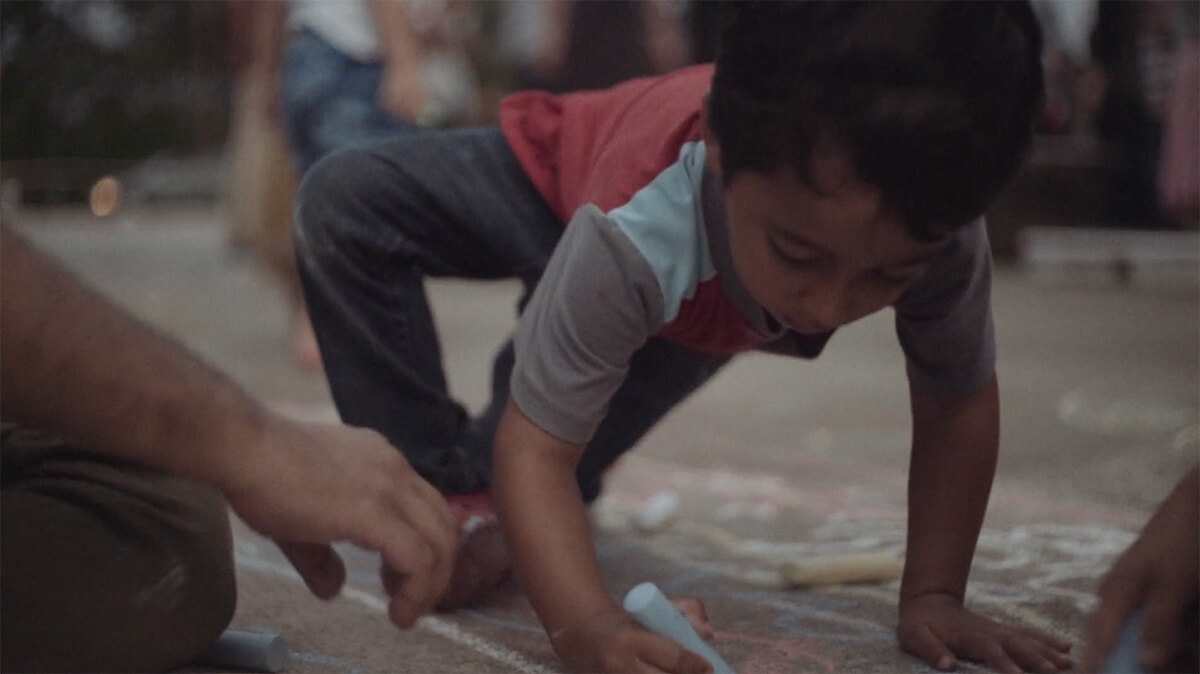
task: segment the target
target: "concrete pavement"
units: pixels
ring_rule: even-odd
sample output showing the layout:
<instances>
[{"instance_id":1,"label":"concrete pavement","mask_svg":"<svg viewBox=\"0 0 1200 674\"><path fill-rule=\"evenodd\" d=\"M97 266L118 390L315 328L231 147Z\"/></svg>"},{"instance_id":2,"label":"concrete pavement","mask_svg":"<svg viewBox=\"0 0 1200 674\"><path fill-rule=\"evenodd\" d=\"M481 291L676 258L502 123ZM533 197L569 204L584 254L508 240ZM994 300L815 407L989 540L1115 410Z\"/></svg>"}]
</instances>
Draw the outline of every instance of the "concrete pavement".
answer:
<instances>
[{"instance_id":1,"label":"concrete pavement","mask_svg":"<svg viewBox=\"0 0 1200 674\"><path fill-rule=\"evenodd\" d=\"M717 630L716 648L741 672L928 670L894 645L896 583L808 591L769 589L756 582L787 559L868 552L902 555L909 421L902 357L886 311L839 331L820 360L802 362L755 354L740 359L663 422L612 474L595 516L602 567L614 593L651 579L669 593L703 598ZM988 615L1046 629L1078 642L1095 582L1198 453L1200 316L1196 291L1133 289L1110 285L1040 287L1013 268L999 268L994 290L1003 414L1001 464L973 571L968 602ZM228 249L217 213L202 209L125 212L102 222L81 211L26 212L16 221L30 238L135 313L181 341L280 410L307 418L335 418L323 378L293 365L283 302L251 262ZM546 671L560 668L528 605L513 587L480 609L425 619L415 631L399 632L386 623L373 554L347 549L352 585L342 598L327 605L311 598L269 542L239 526L237 545L241 591L236 625L277 631L289 639L297 672L422 671ZM451 388L473 409L484 404L491 353L515 323L515 283L430 282ZM648 534L635 531L630 520L653 496L674 493L681 504L673 524Z\"/></svg>"}]
</instances>

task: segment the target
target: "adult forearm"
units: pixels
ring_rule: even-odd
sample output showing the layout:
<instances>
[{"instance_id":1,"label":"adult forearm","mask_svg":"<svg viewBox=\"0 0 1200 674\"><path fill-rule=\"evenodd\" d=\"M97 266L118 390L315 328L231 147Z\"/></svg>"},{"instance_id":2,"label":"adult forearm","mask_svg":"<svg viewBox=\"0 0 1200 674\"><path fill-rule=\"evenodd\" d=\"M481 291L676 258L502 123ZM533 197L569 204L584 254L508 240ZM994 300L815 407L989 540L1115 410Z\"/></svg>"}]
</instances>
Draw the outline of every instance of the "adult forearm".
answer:
<instances>
[{"instance_id":1,"label":"adult forearm","mask_svg":"<svg viewBox=\"0 0 1200 674\"><path fill-rule=\"evenodd\" d=\"M494 458L493 489L518 578L552 641L558 632L598 613L618 608L602 581L589 532L585 510L575 478L575 465L583 448L556 439L541 431L510 402L497 431Z\"/></svg>"},{"instance_id":2,"label":"adult forearm","mask_svg":"<svg viewBox=\"0 0 1200 674\"><path fill-rule=\"evenodd\" d=\"M974 394L953 401L913 394L913 445L909 479L908 547L901 591L901 604L911 598L932 593L944 593L963 599L971 563L987 505L997 460L999 407L997 385L995 377Z\"/></svg>"},{"instance_id":3,"label":"adult forearm","mask_svg":"<svg viewBox=\"0 0 1200 674\"><path fill-rule=\"evenodd\" d=\"M250 36L250 58L248 70L252 76L273 81L278 78L285 49L285 26L289 3L282 1L266 0L249 3L249 16L251 21Z\"/></svg>"},{"instance_id":4,"label":"adult forearm","mask_svg":"<svg viewBox=\"0 0 1200 674\"><path fill-rule=\"evenodd\" d=\"M419 40L409 17L410 3L393 0L369 0L369 5L375 22L375 27L380 40L385 62L392 64L416 64L422 56Z\"/></svg>"},{"instance_id":5,"label":"adult forearm","mask_svg":"<svg viewBox=\"0 0 1200 674\"><path fill-rule=\"evenodd\" d=\"M0 369L0 394L5 418L54 431L90 449L216 483L236 469L233 459L238 447L244 447L258 435L266 413L235 384L96 293L6 229L0 227Z\"/></svg>"}]
</instances>

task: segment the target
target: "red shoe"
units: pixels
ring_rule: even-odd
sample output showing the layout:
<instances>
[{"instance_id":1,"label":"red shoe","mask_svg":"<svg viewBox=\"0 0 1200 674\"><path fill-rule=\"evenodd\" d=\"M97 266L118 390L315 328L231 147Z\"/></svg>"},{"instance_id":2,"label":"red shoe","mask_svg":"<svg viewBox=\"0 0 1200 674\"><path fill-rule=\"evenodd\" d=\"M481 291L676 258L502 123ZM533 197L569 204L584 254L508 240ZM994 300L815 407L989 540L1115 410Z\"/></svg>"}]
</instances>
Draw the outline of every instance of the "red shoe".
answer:
<instances>
[{"instance_id":1,"label":"red shoe","mask_svg":"<svg viewBox=\"0 0 1200 674\"><path fill-rule=\"evenodd\" d=\"M478 603L511 577L511 563L503 537L493 501L489 489L469 494L447 495L446 499L459 529L459 546L451 582L446 594L436 607L440 611L449 611Z\"/></svg>"}]
</instances>

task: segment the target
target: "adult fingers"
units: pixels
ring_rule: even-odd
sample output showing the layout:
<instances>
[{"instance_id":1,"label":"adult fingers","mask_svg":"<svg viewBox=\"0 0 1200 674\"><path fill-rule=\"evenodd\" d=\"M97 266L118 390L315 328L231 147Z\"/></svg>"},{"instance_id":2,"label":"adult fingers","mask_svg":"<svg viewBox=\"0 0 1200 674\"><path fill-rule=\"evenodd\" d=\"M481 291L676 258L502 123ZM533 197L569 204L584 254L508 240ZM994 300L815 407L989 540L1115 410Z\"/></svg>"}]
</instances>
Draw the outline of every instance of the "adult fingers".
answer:
<instances>
[{"instance_id":1,"label":"adult fingers","mask_svg":"<svg viewBox=\"0 0 1200 674\"><path fill-rule=\"evenodd\" d=\"M1144 606L1143 613L1141 648L1139 655L1142 664L1151 670L1159 670L1167 666L1178 647L1180 629L1185 611L1193 598L1167 591L1156 591L1148 596Z\"/></svg>"},{"instance_id":2,"label":"adult fingers","mask_svg":"<svg viewBox=\"0 0 1200 674\"><path fill-rule=\"evenodd\" d=\"M703 603L697 599L691 598L681 598L673 601L673 603L685 617L699 636L706 640L711 640L715 635Z\"/></svg>"},{"instance_id":3,"label":"adult fingers","mask_svg":"<svg viewBox=\"0 0 1200 674\"><path fill-rule=\"evenodd\" d=\"M343 561L329 544L325 544L289 541L277 541L278 546L300 575L311 592L320 599L329 599L337 595L345 580L346 574Z\"/></svg>"},{"instance_id":4,"label":"adult fingers","mask_svg":"<svg viewBox=\"0 0 1200 674\"><path fill-rule=\"evenodd\" d=\"M435 562L435 554L426 540L402 521L376 519L366 523L359 536L352 540L355 545L367 549L379 551L385 568L396 574L390 581L385 570L382 577L390 593L389 616L393 623L402 628L408 628L422 615L430 610L438 597L438 589L433 582Z\"/></svg>"},{"instance_id":5,"label":"adult fingers","mask_svg":"<svg viewBox=\"0 0 1200 674\"><path fill-rule=\"evenodd\" d=\"M903 649L921 659L931 666L942 671L951 671L956 668L957 662L953 653L940 638L938 638L926 624L920 622L900 627L898 638Z\"/></svg>"},{"instance_id":6,"label":"adult fingers","mask_svg":"<svg viewBox=\"0 0 1200 674\"><path fill-rule=\"evenodd\" d=\"M444 499L438 491L422 480L415 480L411 489L407 489L398 496L395 502L396 513L400 519L420 537L432 554L431 563L428 574L429 592L440 598L445 592L452 576L458 548L458 533Z\"/></svg>"},{"instance_id":7,"label":"adult fingers","mask_svg":"<svg viewBox=\"0 0 1200 674\"><path fill-rule=\"evenodd\" d=\"M1088 642L1081 665L1083 671L1097 671L1112 649L1128 615L1140 604L1144 589L1144 580L1142 574L1138 573L1129 565L1119 560L1101 583L1099 594L1100 602L1090 618L1087 625Z\"/></svg>"}]
</instances>

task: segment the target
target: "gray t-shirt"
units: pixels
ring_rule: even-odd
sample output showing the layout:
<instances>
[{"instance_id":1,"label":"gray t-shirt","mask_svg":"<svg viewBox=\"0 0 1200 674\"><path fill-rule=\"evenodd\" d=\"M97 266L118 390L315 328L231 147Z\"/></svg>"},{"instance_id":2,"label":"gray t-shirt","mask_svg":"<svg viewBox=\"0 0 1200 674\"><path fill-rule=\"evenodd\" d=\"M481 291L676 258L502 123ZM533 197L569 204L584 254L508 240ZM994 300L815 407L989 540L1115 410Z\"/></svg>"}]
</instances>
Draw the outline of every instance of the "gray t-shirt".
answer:
<instances>
[{"instance_id":1,"label":"gray t-shirt","mask_svg":"<svg viewBox=\"0 0 1200 674\"><path fill-rule=\"evenodd\" d=\"M606 414L608 403L626 376L632 356L648 339L657 335L703 350L717 344L728 350L758 349L808 358L818 355L830 335L799 335L779 326L747 293L733 269L720 184L704 168L704 143L686 143L677 161L623 205L606 213L589 204L579 209L569 223L521 319L515 340L516 362L511 381L512 399L532 422L555 437L574 443L587 443ZM995 349L990 300L991 254L982 218L960 229L895 305L896 331L907 361L907 372L914 389L938 395L971 393L988 380L994 371Z\"/></svg>"}]
</instances>

